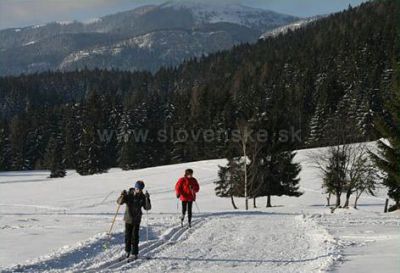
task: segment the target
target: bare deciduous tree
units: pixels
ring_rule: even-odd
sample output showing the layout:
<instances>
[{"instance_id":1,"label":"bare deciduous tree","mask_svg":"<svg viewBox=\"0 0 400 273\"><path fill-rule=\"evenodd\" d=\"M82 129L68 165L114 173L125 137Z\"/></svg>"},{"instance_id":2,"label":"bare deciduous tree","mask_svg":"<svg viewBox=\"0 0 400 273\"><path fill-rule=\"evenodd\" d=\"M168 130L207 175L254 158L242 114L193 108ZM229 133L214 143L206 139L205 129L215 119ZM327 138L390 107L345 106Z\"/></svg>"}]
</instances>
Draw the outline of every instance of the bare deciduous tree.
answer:
<instances>
[{"instance_id":1,"label":"bare deciduous tree","mask_svg":"<svg viewBox=\"0 0 400 273\"><path fill-rule=\"evenodd\" d=\"M366 192L373 194L377 180L377 172L373 165L368 158L368 150L365 144L345 144L345 145L330 146L327 151L321 152L314 152L309 155L313 163L314 167L320 170L323 180L323 188L326 188L328 207L330 204L330 197L333 193L336 197L335 208L341 207L341 196L344 191L346 194L346 200L343 207L348 207L352 194L356 194L354 207L357 208L357 203L361 195Z\"/></svg>"},{"instance_id":2,"label":"bare deciduous tree","mask_svg":"<svg viewBox=\"0 0 400 273\"><path fill-rule=\"evenodd\" d=\"M370 162L368 150L365 144L361 143L352 145L348 151L348 162L349 160L348 168L346 171L347 175L346 192L346 199L344 207L349 207L350 198L353 193L356 193L355 209L356 208L358 200L362 194L366 191L372 194L374 190L377 179L377 171L372 163Z\"/></svg>"}]
</instances>

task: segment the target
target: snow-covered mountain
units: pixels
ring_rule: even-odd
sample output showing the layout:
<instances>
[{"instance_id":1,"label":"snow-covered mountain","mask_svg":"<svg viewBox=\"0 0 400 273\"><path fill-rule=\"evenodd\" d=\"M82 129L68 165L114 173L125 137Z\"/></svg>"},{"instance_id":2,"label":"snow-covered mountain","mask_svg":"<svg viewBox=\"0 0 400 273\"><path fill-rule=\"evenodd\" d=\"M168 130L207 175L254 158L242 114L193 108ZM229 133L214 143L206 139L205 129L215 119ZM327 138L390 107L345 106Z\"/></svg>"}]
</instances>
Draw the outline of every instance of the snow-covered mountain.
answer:
<instances>
[{"instance_id":1,"label":"snow-covered mountain","mask_svg":"<svg viewBox=\"0 0 400 273\"><path fill-rule=\"evenodd\" d=\"M202 3L201 1L193 2L182 1L180 2L169 2L161 6L164 7L170 7L176 9L185 9L190 11L193 15L197 25L223 22L241 25L251 28L271 28L272 25L285 25L294 18L291 16L287 16L270 11L250 7L235 3L225 2L218 2L212 3L208 2Z\"/></svg>"},{"instance_id":2,"label":"snow-covered mountain","mask_svg":"<svg viewBox=\"0 0 400 273\"><path fill-rule=\"evenodd\" d=\"M265 39L269 37L273 37L278 36L278 35L287 33L289 31L293 31L297 29L299 29L313 22L322 18L324 17L322 16L314 16L316 17L311 17L299 20L289 24L281 26L263 33L260 37L260 39Z\"/></svg>"},{"instance_id":3,"label":"snow-covered mountain","mask_svg":"<svg viewBox=\"0 0 400 273\"><path fill-rule=\"evenodd\" d=\"M147 5L128 11L89 20L85 22L69 21L58 22L21 28L8 29L0 31L0 75L26 73L55 69L68 70L85 67L116 68L127 70L149 70L154 71L164 65L177 65L186 59L221 50L228 49L239 43L256 41L262 33L293 22L299 20L299 18L270 11L248 7L227 2L223 3L192 1L173 1L158 5Z\"/></svg>"}]
</instances>

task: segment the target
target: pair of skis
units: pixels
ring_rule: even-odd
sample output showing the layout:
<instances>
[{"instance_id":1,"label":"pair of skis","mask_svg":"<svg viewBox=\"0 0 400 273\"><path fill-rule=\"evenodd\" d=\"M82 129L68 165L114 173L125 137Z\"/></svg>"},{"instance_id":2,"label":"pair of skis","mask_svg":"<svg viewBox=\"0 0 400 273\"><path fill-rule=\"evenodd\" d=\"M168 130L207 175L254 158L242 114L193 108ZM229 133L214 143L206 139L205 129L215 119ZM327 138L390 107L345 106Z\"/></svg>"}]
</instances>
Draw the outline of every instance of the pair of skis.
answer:
<instances>
[{"instance_id":1,"label":"pair of skis","mask_svg":"<svg viewBox=\"0 0 400 273\"><path fill-rule=\"evenodd\" d=\"M150 260L151 258L152 257L142 256L142 257L135 255L133 255L128 257L124 256L119 259L119 263L120 262L126 261L126 263L130 263L138 260Z\"/></svg>"}]
</instances>

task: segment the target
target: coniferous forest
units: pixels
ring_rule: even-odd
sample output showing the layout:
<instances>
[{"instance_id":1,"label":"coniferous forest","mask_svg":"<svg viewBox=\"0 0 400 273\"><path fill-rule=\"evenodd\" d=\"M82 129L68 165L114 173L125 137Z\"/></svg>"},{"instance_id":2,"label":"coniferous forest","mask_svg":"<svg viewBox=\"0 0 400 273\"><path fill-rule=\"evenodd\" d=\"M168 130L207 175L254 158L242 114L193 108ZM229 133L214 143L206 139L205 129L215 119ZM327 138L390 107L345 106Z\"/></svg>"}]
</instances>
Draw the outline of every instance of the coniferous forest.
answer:
<instances>
[{"instance_id":1,"label":"coniferous forest","mask_svg":"<svg viewBox=\"0 0 400 273\"><path fill-rule=\"evenodd\" d=\"M112 167L132 169L205 159L227 157L233 165L237 156L241 155L240 145L261 128L269 136L267 142L250 141L248 155L261 165L248 167L252 174L260 173L250 168L266 168L274 179L287 179L286 189L276 189L273 184L262 189L248 189L255 193L269 196L285 192L291 195L299 195L296 178L300 167L291 163L294 149L332 145L377 139L382 135L373 126L378 117L386 118L387 108L385 103L392 97L395 69L399 59L399 49L396 43L398 6L395 1L376 1L361 5L316 21L301 29L259 41L255 44L244 44L229 50L187 61L178 67L162 68L156 73L95 70L84 70L72 72L49 72L0 78L0 170L13 170L50 169L55 176L64 176L64 169L75 169L83 175L105 172ZM252 180L271 180L267 177L249 176L249 185L256 185ZM229 190L221 183L220 196L230 196ZM286 174L287 178L277 177L273 171ZM239 132L238 142L233 141L236 128ZM285 132L284 136L276 132Z\"/></svg>"}]
</instances>

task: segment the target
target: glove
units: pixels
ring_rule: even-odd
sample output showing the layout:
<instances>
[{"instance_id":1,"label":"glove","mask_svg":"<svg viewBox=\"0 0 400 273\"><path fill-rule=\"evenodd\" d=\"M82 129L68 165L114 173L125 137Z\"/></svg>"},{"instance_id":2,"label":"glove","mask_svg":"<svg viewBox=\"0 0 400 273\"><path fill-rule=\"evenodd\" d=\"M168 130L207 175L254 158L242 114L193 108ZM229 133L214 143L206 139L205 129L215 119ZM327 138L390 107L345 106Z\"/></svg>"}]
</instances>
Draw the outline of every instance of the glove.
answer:
<instances>
[{"instance_id":1,"label":"glove","mask_svg":"<svg viewBox=\"0 0 400 273\"><path fill-rule=\"evenodd\" d=\"M145 196L148 200L150 198L150 194L146 191Z\"/></svg>"},{"instance_id":2,"label":"glove","mask_svg":"<svg viewBox=\"0 0 400 273\"><path fill-rule=\"evenodd\" d=\"M180 198L180 194L178 194L176 196L178 200Z\"/></svg>"},{"instance_id":3,"label":"glove","mask_svg":"<svg viewBox=\"0 0 400 273\"><path fill-rule=\"evenodd\" d=\"M121 192L121 196L123 196L127 195L127 191L125 190L124 190Z\"/></svg>"}]
</instances>

